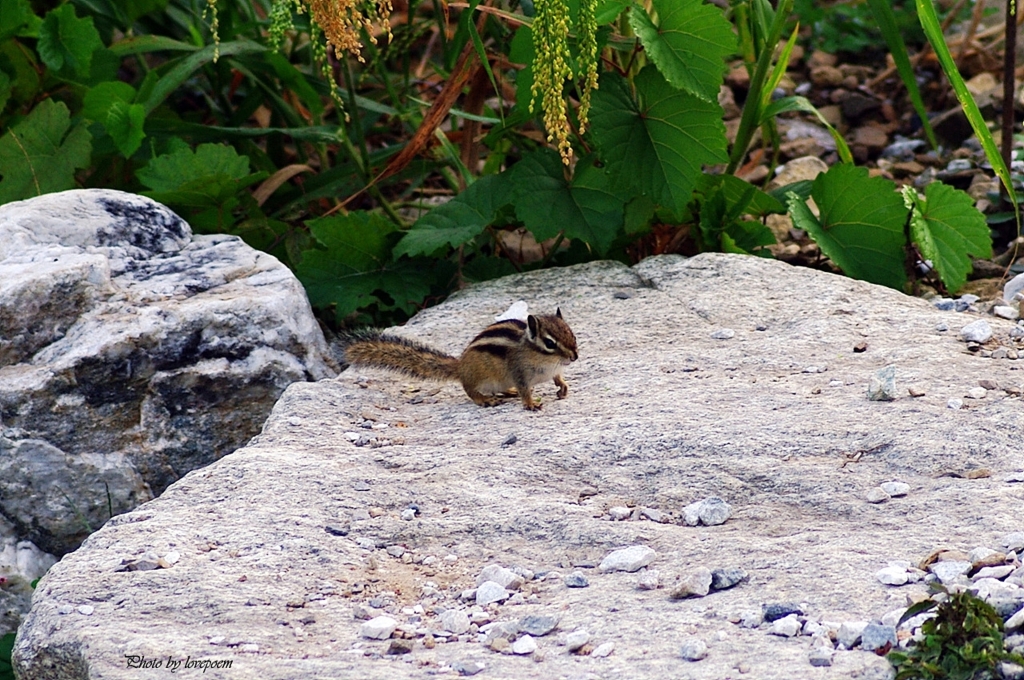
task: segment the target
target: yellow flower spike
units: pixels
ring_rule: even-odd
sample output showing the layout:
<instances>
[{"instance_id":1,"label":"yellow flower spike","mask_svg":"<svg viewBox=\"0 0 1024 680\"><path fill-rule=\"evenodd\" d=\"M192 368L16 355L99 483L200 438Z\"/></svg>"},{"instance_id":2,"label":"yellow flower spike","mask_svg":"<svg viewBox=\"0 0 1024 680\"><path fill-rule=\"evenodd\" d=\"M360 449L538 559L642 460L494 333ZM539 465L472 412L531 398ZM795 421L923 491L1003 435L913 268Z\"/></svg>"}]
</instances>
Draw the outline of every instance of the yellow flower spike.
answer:
<instances>
[{"instance_id":1,"label":"yellow flower spike","mask_svg":"<svg viewBox=\"0 0 1024 680\"><path fill-rule=\"evenodd\" d=\"M532 25L534 50L533 75L530 110L534 112L539 98L548 141L556 143L563 162L569 166L573 153L569 137L571 130L568 119L568 105L563 93L565 81L574 79L568 42L571 26L567 0L536 0L534 21ZM580 51L581 75L584 79L579 116L582 134L587 125L591 91L597 86L596 0L580 0L580 13L577 32Z\"/></svg>"}]
</instances>

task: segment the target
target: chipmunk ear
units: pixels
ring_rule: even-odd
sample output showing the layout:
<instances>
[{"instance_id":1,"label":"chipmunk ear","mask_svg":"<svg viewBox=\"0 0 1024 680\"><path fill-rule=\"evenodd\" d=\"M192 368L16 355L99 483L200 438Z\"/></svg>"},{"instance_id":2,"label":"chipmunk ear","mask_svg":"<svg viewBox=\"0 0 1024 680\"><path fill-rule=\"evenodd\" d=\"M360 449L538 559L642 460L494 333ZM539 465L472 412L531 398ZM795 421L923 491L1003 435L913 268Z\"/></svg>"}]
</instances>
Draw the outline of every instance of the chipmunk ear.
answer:
<instances>
[{"instance_id":1,"label":"chipmunk ear","mask_svg":"<svg viewBox=\"0 0 1024 680\"><path fill-rule=\"evenodd\" d=\"M561 319L563 318L561 313L560 311L560 307L556 308L556 318Z\"/></svg>"},{"instance_id":2,"label":"chipmunk ear","mask_svg":"<svg viewBox=\"0 0 1024 680\"><path fill-rule=\"evenodd\" d=\"M536 317L532 315L528 315L527 319L528 331L528 335L529 339L533 340L537 338L538 332L538 323Z\"/></svg>"}]
</instances>

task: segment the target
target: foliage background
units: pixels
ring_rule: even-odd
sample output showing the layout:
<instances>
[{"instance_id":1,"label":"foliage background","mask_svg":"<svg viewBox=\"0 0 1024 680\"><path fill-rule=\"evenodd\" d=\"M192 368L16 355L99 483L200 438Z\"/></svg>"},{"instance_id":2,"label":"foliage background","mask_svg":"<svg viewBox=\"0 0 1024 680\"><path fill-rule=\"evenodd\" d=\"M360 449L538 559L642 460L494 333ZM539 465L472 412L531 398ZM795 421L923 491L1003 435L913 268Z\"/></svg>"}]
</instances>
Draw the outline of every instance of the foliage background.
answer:
<instances>
[{"instance_id":1,"label":"foliage background","mask_svg":"<svg viewBox=\"0 0 1024 680\"><path fill-rule=\"evenodd\" d=\"M992 254L985 219L969 203L946 194L900 197L891 183L837 166L823 180L767 193L732 176L748 155L756 129L770 154L776 116L816 114L804 98L778 94L798 32L789 0L774 8L764 0L735 1L726 9L696 0L523 0L519 2L406 0L389 5L345 0L217 0L75 0L59 3L0 0L0 203L79 186L140 192L173 207L199 232L232 232L295 269L314 304L332 324L396 323L465 284L525 269L609 258L630 262L659 252L729 251L767 256L775 238L763 222L767 214L788 212L847 274L898 288L908 286L907 249L912 242L935 266L934 283L954 290L964 282L970 259ZM852 51L882 45L863 3L799 3L807 42ZM737 142L728 145L718 96L728 64L743 64L752 77ZM815 216L803 203L811 195L820 207L838 183L844 188L838 211ZM917 27L913 5L896 4L896 24ZM885 215L866 209L879 190L892 193ZM858 30L834 33L845 22Z\"/></svg>"}]
</instances>

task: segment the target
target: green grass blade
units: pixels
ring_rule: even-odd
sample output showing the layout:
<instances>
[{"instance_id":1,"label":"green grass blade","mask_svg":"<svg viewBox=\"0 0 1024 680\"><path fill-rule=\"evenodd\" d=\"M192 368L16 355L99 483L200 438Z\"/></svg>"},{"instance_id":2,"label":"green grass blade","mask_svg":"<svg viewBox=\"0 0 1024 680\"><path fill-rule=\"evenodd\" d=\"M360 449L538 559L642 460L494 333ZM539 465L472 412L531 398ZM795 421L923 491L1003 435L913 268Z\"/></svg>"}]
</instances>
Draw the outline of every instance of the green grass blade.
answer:
<instances>
[{"instance_id":1,"label":"green grass blade","mask_svg":"<svg viewBox=\"0 0 1024 680\"><path fill-rule=\"evenodd\" d=\"M843 137L806 98L799 96L791 96L777 100L765 108L762 114L762 124L766 123L774 117L784 112L791 111L801 111L815 116L826 128L835 141L838 154L843 163L850 164L855 163L848 145Z\"/></svg>"},{"instance_id":2,"label":"green grass blade","mask_svg":"<svg viewBox=\"0 0 1024 680\"><path fill-rule=\"evenodd\" d=\"M938 18L931 0L916 0L919 21L961 105L993 168L1005 187L1014 208L1018 234L1020 233L1020 211L1017 198L1012 184L1009 171L975 102L958 70L946 44Z\"/></svg>"},{"instance_id":3,"label":"green grass blade","mask_svg":"<svg viewBox=\"0 0 1024 680\"><path fill-rule=\"evenodd\" d=\"M779 85L788 68L789 63L792 51L799 33L799 23L798 21L791 35L784 48L780 54L779 58L768 79L767 85L763 88L762 97L762 107L768 107L771 102L771 96L774 91Z\"/></svg>"},{"instance_id":4,"label":"green grass blade","mask_svg":"<svg viewBox=\"0 0 1024 680\"><path fill-rule=\"evenodd\" d=\"M731 150L727 174L733 174L745 155L755 130L760 125L762 110L761 106L763 90L769 75L774 50L779 40L787 18L792 9L794 0L780 0L765 46L760 52L754 72L751 78L748 97L744 107L735 141Z\"/></svg>"},{"instance_id":5,"label":"green grass blade","mask_svg":"<svg viewBox=\"0 0 1024 680\"><path fill-rule=\"evenodd\" d=\"M912 104L920 119L926 136L933 150L939 147L933 130L928 119L926 109L920 93L908 54L894 15L888 0L867 0L892 55L898 72L906 88Z\"/></svg>"}]
</instances>

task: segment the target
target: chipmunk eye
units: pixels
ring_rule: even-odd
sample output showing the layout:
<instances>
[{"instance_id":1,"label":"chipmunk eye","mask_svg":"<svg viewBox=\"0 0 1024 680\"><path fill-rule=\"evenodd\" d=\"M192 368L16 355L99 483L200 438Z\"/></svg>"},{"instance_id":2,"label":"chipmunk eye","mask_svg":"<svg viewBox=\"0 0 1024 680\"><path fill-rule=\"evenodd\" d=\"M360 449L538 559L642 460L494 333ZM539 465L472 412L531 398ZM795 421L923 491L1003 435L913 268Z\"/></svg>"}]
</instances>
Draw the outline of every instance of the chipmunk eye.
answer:
<instances>
[{"instance_id":1,"label":"chipmunk eye","mask_svg":"<svg viewBox=\"0 0 1024 680\"><path fill-rule=\"evenodd\" d=\"M552 339L548 338L544 338L544 344L548 350L556 350L556 343Z\"/></svg>"}]
</instances>

